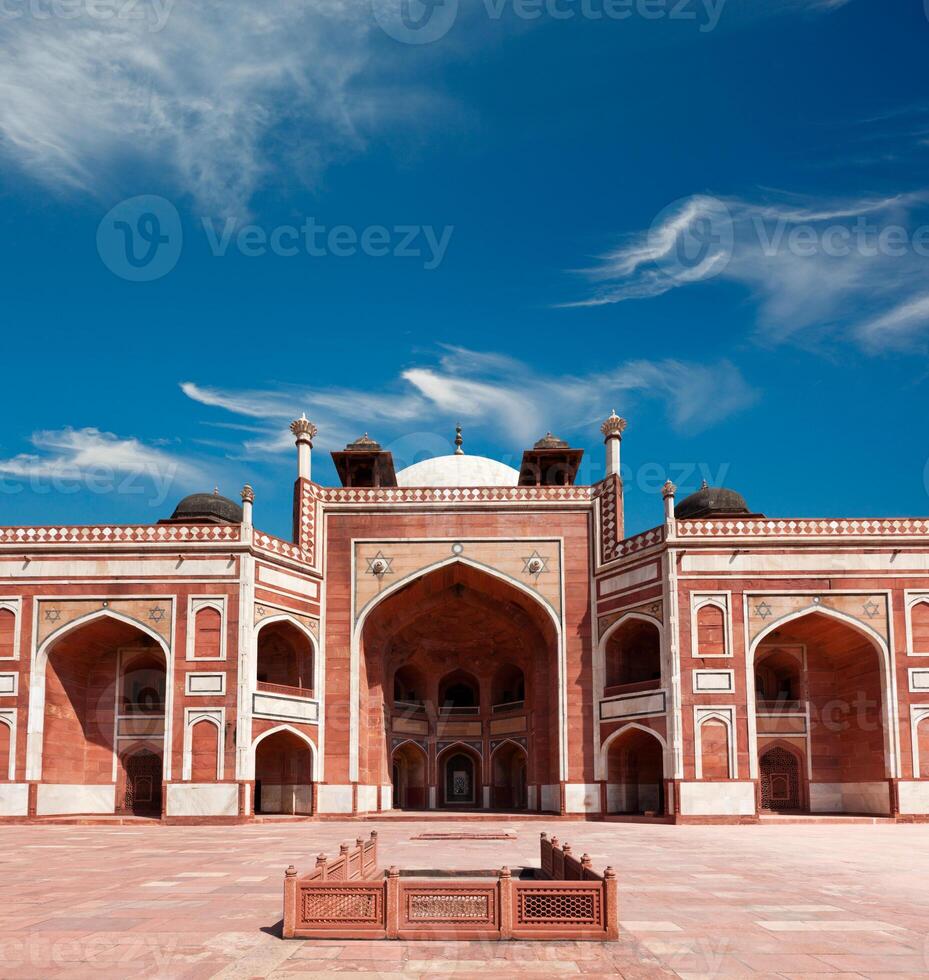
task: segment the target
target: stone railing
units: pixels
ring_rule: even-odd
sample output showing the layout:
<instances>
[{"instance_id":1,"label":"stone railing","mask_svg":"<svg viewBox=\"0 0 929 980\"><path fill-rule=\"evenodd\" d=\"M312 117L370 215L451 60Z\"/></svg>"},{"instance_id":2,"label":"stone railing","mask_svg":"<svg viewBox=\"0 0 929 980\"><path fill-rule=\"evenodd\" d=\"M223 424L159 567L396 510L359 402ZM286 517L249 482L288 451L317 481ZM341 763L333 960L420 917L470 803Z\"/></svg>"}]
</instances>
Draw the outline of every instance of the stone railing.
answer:
<instances>
[{"instance_id":1,"label":"stone railing","mask_svg":"<svg viewBox=\"0 0 929 980\"><path fill-rule=\"evenodd\" d=\"M261 692L308 699L314 700L314 689L296 686L279 684L258 680L256 683L256 690Z\"/></svg>"},{"instance_id":2,"label":"stone railing","mask_svg":"<svg viewBox=\"0 0 929 980\"><path fill-rule=\"evenodd\" d=\"M315 871L300 877L292 865L285 871L283 936L287 938L446 940L617 940L619 932L617 878L610 867L601 876L592 870L590 857L574 858L569 846L541 834L541 869L519 869L516 877L507 866L496 872L469 872L461 879L448 872L401 872L396 866L378 877L364 873L369 866L361 856L352 865L348 844L334 863L319 855ZM352 867L358 872L353 878L348 875Z\"/></svg>"},{"instance_id":3,"label":"stone railing","mask_svg":"<svg viewBox=\"0 0 929 980\"><path fill-rule=\"evenodd\" d=\"M0 545L25 545L44 544L51 545L176 544L201 543L237 543L241 539L240 525L210 524L202 525L172 524L148 525L57 526L21 527L0 527Z\"/></svg>"},{"instance_id":4,"label":"stone railing","mask_svg":"<svg viewBox=\"0 0 929 980\"><path fill-rule=\"evenodd\" d=\"M905 518L872 519L766 519L684 520L676 522L677 537L686 538L697 538L742 537L749 538L868 537L929 536L929 519Z\"/></svg>"},{"instance_id":5,"label":"stone railing","mask_svg":"<svg viewBox=\"0 0 929 980\"><path fill-rule=\"evenodd\" d=\"M293 543L262 532L256 531L253 537L254 547L258 550L268 552L274 555L288 558L298 562L311 563L311 553Z\"/></svg>"},{"instance_id":6,"label":"stone railing","mask_svg":"<svg viewBox=\"0 0 929 980\"><path fill-rule=\"evenodd\" d=\"M653 528L617 542L616 551L616 557L625 557L658 545L664 542L666 534L666 529L664 525Z\"/></svg>"},{"instance_id":7,"label":"stone railing","mask_svg":"<svg viewBox=\"0 0 929 980\"><path fill-rule=\"evenodd\" d=\"M446 504L453 503L536 503L589 502L597 495L597 489L589 486L547 487L395 487L368 488L316 487L317 498L327 505L384 503L415 504L432 503Z\"/></svg>"}]
</instances>

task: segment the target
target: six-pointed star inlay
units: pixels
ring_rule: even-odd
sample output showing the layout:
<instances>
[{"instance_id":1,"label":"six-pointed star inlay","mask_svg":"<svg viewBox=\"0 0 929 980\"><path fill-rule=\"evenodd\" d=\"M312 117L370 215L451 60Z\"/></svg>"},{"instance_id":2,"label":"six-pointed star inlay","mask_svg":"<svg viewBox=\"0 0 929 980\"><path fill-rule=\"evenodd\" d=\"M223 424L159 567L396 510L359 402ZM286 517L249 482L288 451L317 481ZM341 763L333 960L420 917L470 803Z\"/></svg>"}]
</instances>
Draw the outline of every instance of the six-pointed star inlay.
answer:
<instances>
[{"instance_id":1,"label":"six-pointed star inlay","mask_svg":"<svg viewBox=\"0 0 929 980\"><path fill-rule=\"evenodd\" d=\"M756 605L755 610L756 615L760 616L764 621L773 614L773 611L768 603L764 601Z\"/></svg>"},{"instance_id":2,"label":"six-pointed star inlay","mask_svg":"<svg viewBox=\"0 0 929 980\"><path fill-rule=\"evenodd\" d=\"M532 576L537 577L548 570L549 557L541 556L537 549L529 556L523 558L524 564L523 572Z\"/></svg>"},{"instance_id":3,"label":"six-pointed star inlay","mask_svg":"<svg viewBox=\"0 0 929 980\"><path fill-rule=\"evenodd\" d=\"M881 611L881 606L873 599L871 599L863 605L863 610L866 616L870 619L875 618Z\"/></svg>"},{"instance_id":4,"label":"six-pointed star inlay","mask_svg":"<svg viewBox=\"0 0 929 980\"><path fill-rule=\"evenodd\" d=\"M381 550L375 556L366 558L368 565L368 573L380 578L393 572L391 567L393 559L384 555Z\"/></svg>"}]
</instances>

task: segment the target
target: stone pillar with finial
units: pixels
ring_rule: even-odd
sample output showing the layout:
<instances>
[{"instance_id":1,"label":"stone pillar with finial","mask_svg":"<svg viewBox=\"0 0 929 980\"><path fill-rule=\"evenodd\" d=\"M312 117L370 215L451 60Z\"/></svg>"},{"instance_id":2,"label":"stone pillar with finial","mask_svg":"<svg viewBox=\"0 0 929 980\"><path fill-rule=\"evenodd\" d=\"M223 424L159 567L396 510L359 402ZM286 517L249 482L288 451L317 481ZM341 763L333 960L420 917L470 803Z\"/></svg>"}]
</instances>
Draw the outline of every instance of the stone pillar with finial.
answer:
<instances>
[{"instance_id":1,"label":"stone pillar with finial","mask_svg":"<svg viewBox=\"0 0 929 980\"><path fill-rule=\"evenodd\" d=\"M464 455L463 444L462 427L460 423L456 424L455 448L455 455Z\"/></svg>"},{"instance_id":2,"label":"stone pillar with finial","mask_svg":"<svg viewBox=\"0 0 929 980\"><path fill-rule=\"evenodd\" d=\"M242 489L241 494L243 513L243 526L248 527L253 526L253 506L255 495L253 488L247 484Z\"/></svg>"},{"instance_id":3,"label":"stone pillar with finial","mask_svg":"<svg viewBox=\"0 0 929 980\"><path fill-rule=\"evenodd\" d=\"M601 431L605 438L606 452L606 476L620 476L620 467L621 461L620 452L622 437L627 425L626 420L618 416L613 409L610 416L601 426Z\"/></svg>"},{"instance_id":4,"label":"stone pillar with finial","mask_svg":"<svg viewBox=\"0 0 929 980\"><path fill-rule=\"evenodd\" d=\"M298 451L298 479L311 481L311 461L313 445L312 441L318 433L317 427L307 419L305 413L300 418L293 421L290 427L291 431L295 437Z\"/></svg>"},{"instance_id":5,"label":"stone pillar with finial","mask_svg":"<svg viewBox=\"0 0 929 980\"><path fill-rule=\"evenodd\" d=\"M670 479L664 485L662 489L662 494L664 502L664 512L665 524L668 529L669 535L673 533L675 522L675 496L678 489Z\"/></svg>"}]
</instances>

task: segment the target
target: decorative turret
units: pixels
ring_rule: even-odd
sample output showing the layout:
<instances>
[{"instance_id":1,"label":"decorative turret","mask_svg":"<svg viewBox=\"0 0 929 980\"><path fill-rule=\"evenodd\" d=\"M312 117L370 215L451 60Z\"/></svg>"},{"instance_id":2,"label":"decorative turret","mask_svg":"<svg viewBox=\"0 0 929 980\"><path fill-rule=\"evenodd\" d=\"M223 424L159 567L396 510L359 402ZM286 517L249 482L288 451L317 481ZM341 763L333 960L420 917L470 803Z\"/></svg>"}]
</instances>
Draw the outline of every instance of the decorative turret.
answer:
<instances>
[{"instance_id":1,"label":"decorative turret","mask_svg":"<svg viewBox=\"0 0 929 980\"><path fill-rule=\"evenodd\" d=\"M675 496L678 489L670 479L664 485L662 489L662 493L664 504L665 524L670 526L674 523L675 517L674 509L675 507Z\"/></svg>"},{"instance_id":2,"label":"decorative turret","mask_svg":"<svg viewBox=\"0 0 929 980\"><path fill-rule=\"evenodd\" d=\"M253 506L255 495L253 488L250 485L246 484L241 491L242 507L243 514L242 523L248 526L253 526Z\"/></svg>"},{"instance_id":3,"label":"decorative turret","mask_svg":"<svg viewBox=\"0 0 929 980\"><path fill-rule=\"evenodd\" d=\"M544 437L536 442L532 449L524 452L520 471L519 486L574 486L578 469L583 455L583 450L571 449L568 443L548 432Z\"/></svg>"},{"instance_id":4,"label":"decorative turret","mask_svg":"<svg viewBox=\"0 0 929 980\"><path fill-rule=\"evenodd\" d=\"M295 438L298 451L298 478L309 481L311 480L311 457L313 445L312 441L318 433L317 427L307 419L305 413L300 418L292 422L290 428Z\"/></svg>"},{"instance_id":5,"label":"decorative turret","mask_svg":"<svg viewBox=\"0 0 929 980\"><path fill-rule=\"evenodd\" d=\"M396 487L397 483L392 453L383 450L380 444L365 433L362 437L346 445L342 452L332 452L332 457L343 486L348 487Z\"/></svg>"},{"instance_id":6,"label":"decorative turret","mask_svg":"<svg viewBox=\"0 0 929 980\"><path fill-rule=\"evenodd\" d=\"M627 426L626 420L618 416L614 410L601 426L601 431L605 438L606 452L606 476L620 476L620 449L623 434Z\"/></svg>"}]
</instances>

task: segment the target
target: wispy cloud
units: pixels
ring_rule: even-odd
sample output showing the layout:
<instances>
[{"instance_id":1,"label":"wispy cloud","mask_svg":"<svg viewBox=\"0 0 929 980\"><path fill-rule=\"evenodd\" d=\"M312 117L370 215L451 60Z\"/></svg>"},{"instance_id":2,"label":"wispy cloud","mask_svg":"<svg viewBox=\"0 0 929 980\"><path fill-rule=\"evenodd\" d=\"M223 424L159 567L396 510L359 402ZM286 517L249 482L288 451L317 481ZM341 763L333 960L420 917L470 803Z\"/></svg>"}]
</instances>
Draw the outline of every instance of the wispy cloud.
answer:
<instances>
[{"instance_id":1,"label":"wispy cloud","mask_svg":"<svg viewBox=\"0 0 929 980\"><path fill-rule=\"evenodd\" d=\"M172 177L179 191L188 192L214 213L241 213L253 192L276 167L289 167L297 180L310 183L334 156L364 146L364 127L402 111L356 83L369 58L370 15L366 5L350 0L279 0L272 4L235 0L143 0L104 6L121 12L106 19L90 15L91 3L76 3L77 17L31 16L35 4L9 4L13 16L0 16L0 147L7 158L53 185L98 191L111 187L116 170L149 166L153 174Z\"/></svg>"},{"instance_id":2,"label":"wispy cloud","mask_svg":"<svg viewBox=\"0 0 929 980\"><path fill-rule=\"evenodd\" d=\"M895 346L916 340L925 319L919 300L925 291L925 273L929 249L929 194L921 191L887 196L864 196L849 200L821 201L774 193L762 201L694 195L662 211L651 228L624 236L618 245L584 273L590 284L587 295L565 306L604 305L652 297L719 278L747 287L757 300L759 333L768 341L820 339L825 336L842 336L876 350L878 338Z\"/></svg>"},{"instance_id":3,"label":"wispy cloud","mask_svg":"<svg viewBox=\"0 0 929 980\"><path fill-rule=\"evenodd\" d=\"M863 344L871 349L883 349L887 347L907 347L913 339L929 330L929 292L900 303L879 316L856 325L856 335Z\"/></svg>"},{"instance_id":4,"label":"wispy cloud","mask_svg":"<svg viewBox=\"0 0 929 980\"><path fill-rule=\"evenodd\" d=\"M628 411L633 404L660 403L667 420L675 429L697 431L710 427L751 404L757 395L735 366L727 361L707 365L674 360L626 362L598 372L581 375L551 376L504 355L446 346L437 357L403 370L382 392L344 388L272 388L264 390L221 389L185 382L180 387L193 401L253 419L264 418L268 423L265 435L247 440L244 448L249 454L289 451L293 445L285 424L304 409L320 427L319 443L323 448L336 449L368 428L380 438L398 438L428 426L449 434L458 419L518 447L537 439L546 429L571 435L595 424L612 406Z\"/></svg>"},{"instance_id":5,"label":"wispy cloud","mask_svg":"<svg viewBox=\"0 0 929 980\"><path fill-rule=\"evenodd\" d=\"M162 504L174 483L190 485L203 480L200 469L192 462L156 446L146 444L134 437L123 437L94 428L66 428L58 430L44 430L33 433L29 441L35 451L0 459L0 477L6 482L11 480L30 483L35 488L41 485L48 485L63 492L74 492L80 488L95 493L117 493L138 494L147 486L154 488L151 504Z\"/></svg>"}]
</instances>

